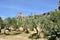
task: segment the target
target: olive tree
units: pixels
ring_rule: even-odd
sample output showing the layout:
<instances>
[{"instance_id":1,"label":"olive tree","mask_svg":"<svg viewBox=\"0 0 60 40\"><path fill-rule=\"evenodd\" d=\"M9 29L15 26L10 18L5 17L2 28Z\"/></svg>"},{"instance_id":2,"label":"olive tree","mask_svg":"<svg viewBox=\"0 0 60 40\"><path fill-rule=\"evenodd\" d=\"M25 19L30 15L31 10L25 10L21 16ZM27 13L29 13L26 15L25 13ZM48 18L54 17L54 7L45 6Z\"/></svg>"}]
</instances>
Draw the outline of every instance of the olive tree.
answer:
<instances>
[{"instance_id":1,"label":"olive tree","mask_svg":"<svg viewBox=\"0 0 60 40\"><path fill-rule=\"evenodd\" d=\"M1 34L1 30L3 27L3 21L1 17L0 18L0 32Z\"/></svg>"}]
</instances>

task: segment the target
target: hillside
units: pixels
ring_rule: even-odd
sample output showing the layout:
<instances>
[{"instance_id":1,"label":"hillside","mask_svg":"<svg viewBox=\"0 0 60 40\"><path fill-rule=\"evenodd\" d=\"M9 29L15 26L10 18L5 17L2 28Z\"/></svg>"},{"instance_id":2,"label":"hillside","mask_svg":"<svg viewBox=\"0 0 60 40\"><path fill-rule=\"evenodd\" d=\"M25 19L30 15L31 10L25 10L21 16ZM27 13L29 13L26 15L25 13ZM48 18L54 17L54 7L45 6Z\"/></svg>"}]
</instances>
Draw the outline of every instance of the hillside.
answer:
<instances>
[{"instance_id":1,"label":"hillside","mask_svg":"<svg viewBox=\"0 0 60 40\"><path fill-rule=\"evenodd\" d=\"M12 38L15 40L14 38L15 36L16 40L17 40L21 39L22 40L28 39L26 40L33 39L31 40L35 39L39 40L38 39L40 40L42 38L45 40L45 39L50 40L60 40L60 0L59 0L58 4L58 8L52 11L38 15L34 15L32 14L28 16L23 16L21 15L23 14L19 13L14 17L13 18L7 17L4 21L0 16L0 35L4 37L0 37L1 38L7 38L5 39L10 38L12 40ZM12 37L12 35L13 35L13 36ZM16 39L16 37L17 37L17 38ZM21 38L19 38L19 37L20 37ZM27 37L27 38L26 39L26 37Z\"/></svg>"}]
</instances>

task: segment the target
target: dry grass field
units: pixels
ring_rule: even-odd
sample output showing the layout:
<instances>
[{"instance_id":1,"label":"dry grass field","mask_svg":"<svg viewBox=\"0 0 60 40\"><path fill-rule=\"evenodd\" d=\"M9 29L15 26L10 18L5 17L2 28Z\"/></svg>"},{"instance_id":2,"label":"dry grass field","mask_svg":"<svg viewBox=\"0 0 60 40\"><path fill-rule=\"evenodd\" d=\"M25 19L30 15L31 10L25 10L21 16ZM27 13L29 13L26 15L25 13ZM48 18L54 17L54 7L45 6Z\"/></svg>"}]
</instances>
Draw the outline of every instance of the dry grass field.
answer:
<instances>
[{"instance_id":1,"label":"dry grass field","mask_svg":"<svg viewBox=\"0 0 60 40\"><path fill-rule=\"evenodd\" d=\"M38 39L31 39L27 38L31 35L30 34L22 33L21 34L15 35L0 35L0 40L44 40L42 38Z\"/></svg>"},{"instance_id":2,"label":"dry grass field","mask_svg":"<svg viewBox=\"0 0 60 40\"><path fill-rule=\"evenodd\" d=\"M28 38L29 34L21 33L23 34L13 35L0 35L0 40L32 40Z\"/></svg>"}]
</instances>

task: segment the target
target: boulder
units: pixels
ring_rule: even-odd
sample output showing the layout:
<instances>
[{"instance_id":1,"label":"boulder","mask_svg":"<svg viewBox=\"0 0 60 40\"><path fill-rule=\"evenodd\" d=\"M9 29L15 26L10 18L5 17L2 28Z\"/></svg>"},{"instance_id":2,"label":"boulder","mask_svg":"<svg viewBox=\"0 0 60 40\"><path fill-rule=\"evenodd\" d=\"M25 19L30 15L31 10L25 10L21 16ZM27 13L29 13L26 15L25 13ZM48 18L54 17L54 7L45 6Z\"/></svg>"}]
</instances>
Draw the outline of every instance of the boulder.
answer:
<instances>
[{"instance_id":1,"label":"boulder","mask_svg":"<svg viewBox=\"0 0 60 40\"><path fill-rule=\"evenodd\" d=\"M9 35L9 30L5 30L4 33L4 34Z\"/></svg>"}]
</instances>

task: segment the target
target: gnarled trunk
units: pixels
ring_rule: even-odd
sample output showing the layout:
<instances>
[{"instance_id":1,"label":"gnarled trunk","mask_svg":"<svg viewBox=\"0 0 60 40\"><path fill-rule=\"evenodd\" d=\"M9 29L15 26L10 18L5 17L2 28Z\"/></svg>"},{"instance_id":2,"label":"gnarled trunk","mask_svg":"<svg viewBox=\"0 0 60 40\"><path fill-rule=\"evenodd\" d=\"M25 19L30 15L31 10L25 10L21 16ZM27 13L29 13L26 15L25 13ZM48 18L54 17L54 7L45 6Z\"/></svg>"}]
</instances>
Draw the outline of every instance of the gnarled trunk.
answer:
<instances>
[{"instance_id":1,"label":"gnarled trunk","mask_svg":"<svg viewBox=\"0 0 60 40\"><path fill-rule=\"evenodd\" d=\"M25 33L29 33L28 29L24 27L23 30Z\"/></svg>"},{"instance_id":2,"label":"gnarled trunk","mask_svg":"<svg viewBox=\"0 0 60 40\"><path fill-rule=\"evenodd\" d=\"M0 35L1 33L1 28L0 30Z\"/></svg>"},{"instance_id":3,"label":"gnarled trunk","mask_svg":"<svg viewBox=\"0 0 60 40\"><path fill-rule=\"evenodd\" d=\"M37 34L38 35L42 38L44 38L44 34L42 29L42 25L40 24L38 24L36 28L35 27Z\"/></svg>"}]
</instances>

